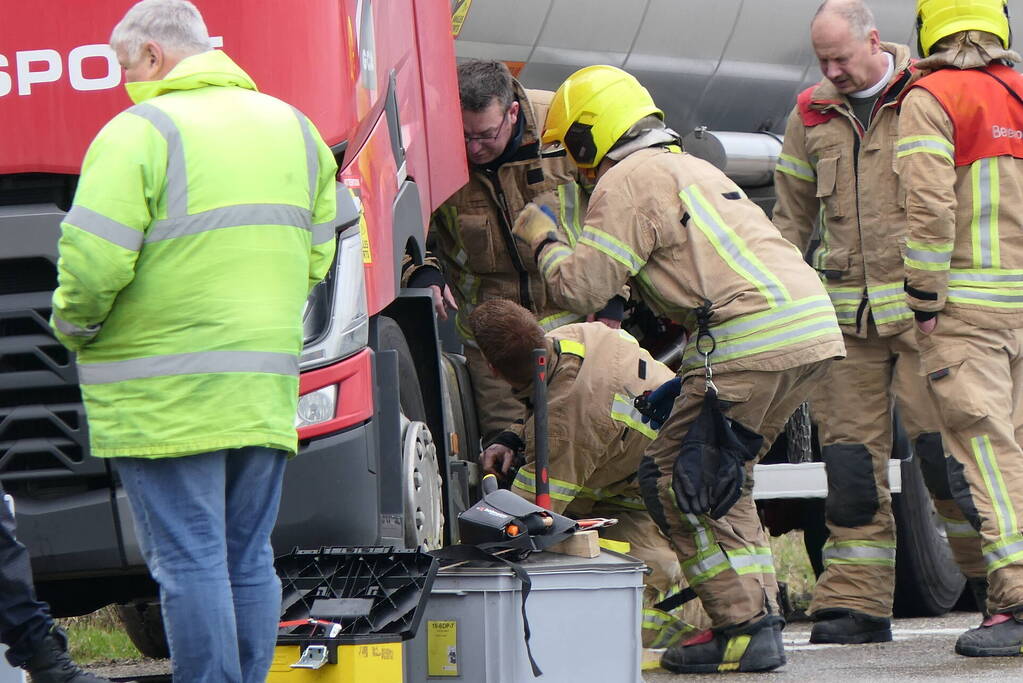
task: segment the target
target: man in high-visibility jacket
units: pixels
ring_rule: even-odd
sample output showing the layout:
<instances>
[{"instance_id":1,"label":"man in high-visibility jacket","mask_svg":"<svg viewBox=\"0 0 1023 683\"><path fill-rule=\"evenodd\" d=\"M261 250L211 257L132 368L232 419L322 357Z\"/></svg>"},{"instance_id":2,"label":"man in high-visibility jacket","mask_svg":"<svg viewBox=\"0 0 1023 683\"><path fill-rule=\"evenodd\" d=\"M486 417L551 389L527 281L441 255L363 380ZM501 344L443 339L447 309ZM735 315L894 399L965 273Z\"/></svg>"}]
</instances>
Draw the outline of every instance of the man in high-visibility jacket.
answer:
<instances>
[{"instance_id":1,"label":"man in high-visibility jacket","mask_svg":"<svg viewBox=\"0 0 1023 683\"><path fill-rule=\"evenodd\" d=\"M1004 64L1021 60L1009 47L1011 33L1005 0L920 0L918 7L919 47L923 58L916 66L926 73L903 98L897 146L898 174L906 189L908 231L905 249L905 287L907 304L914 312L923 373L940 410L943 441L951 454L950 477L952 491L974 529L980 534L988 581L987 618L980 627L960 635L955 650L965 656L1020 656L1023 648L1023 452L1019 439L1023 426L1023 131L1023 77Z\"/></svg>"},{"instance_id":2,"label":"man in high-visibility jacket","mask_svg":"<svg viewBox=\"0 0 1023 683\"><path fill-rule=\"evenodd\" d=\"M826 515L829 537L823 548L824 573L818 579L809 610L815 621L809 640L816 643L858 643L891 641L891 621L895 582L896 534L887 470L893 442L892 408L894 399L957 561L979 594L987 583L977 536L956 503L949 488L938 413L919 373L919 356L910 312L904 301L902 250L905 238L905 204L894 168L898 99L914 79L908 46L881 42L870 9L860 0L829 0L821 5L811 24L811 40L825 79L801 93L787 123L782 151L775 172L776 203L772 220L784 236L805 252L819 216L819 243L811 258L836 309L848 356L833 365L812 402L828 476Z\"/></svg>"},{"instance_id":3,"label":"man in high-visibility jacket","mask_svg":"<svg viewBox=\"0 0 1023 683\"><path fill-rule=\"evenodd\" d=\"M469 164L469 181L433 213L430 231L431 252L420 265L407 258L403 263L402 283L411 287L431 287L438 317L446 320L448 307L455 309L455 326L461 338L471 378L483 445L488 447L507 424L522 417L522 409L505 384L492 376L480 355L466 321L474 306L497 297L515 301L536 314L544 331L585 318L551 302L529 251L514 239L510 230L523 207L533 201L549 207L557 214L573 242L588 198L580 183L579 172L562 151L542 153L539 137L552 92L524 89L501 61L471 60L458 65L458 79L466 153ZM617 325L623 314L624 299L617 299L602 316Z\"/></svg>"},{"instance_id":4,"label":"man in high-visibility jacket","mask_svg":"<svg viewBox=\"0 0 1023 683\"><path fill-rule=\"evenodd\" d=\"M770 670L784 663L773 560L747 484L738 500L719 520L707 514L683 514L672 487L673 467L683 438L698 415L709 387L705 366L712 365L713 381L729 418L770 443L824 372L830 360L845 354L833 307L817 275L738 186L711 165L681 151L676 133L664 127L661 112L635 78L614 66L591 66L576 72L558 89L547 118L543 140L561 142L576 163L595 172L597 180L575 250L563 242L554 223L537 207L525 212L515 229L531 247L554 301L579 313L591 312L628 281L652 309L686 326L693 335L684 352L674 408L647 454L656 465L647 477L640 471L641 484L650 514L662 525L677 551L687 578L714 623L712 632L666 650L661 666L679 672ZM745 462L748 485L753 462Z\"/></svg>"},{"instance_id":5,"label":"man in high-visibility jacket","mask_svg":"<svg viewBox=\"0 0 1023 683\"><path fill-rule=\"evenodd\" d=\"M598 323L579 323L560 327L546 334L529 311L509 300L495 299L480 304L467 319L484 358L499 379L508 384L526 410L525 422L510 424L502 440L486 450L481 460L484 470L506 476L517 453L525 453L525 462L511 482L511 490L530 501L536 496L536 478L532 402L533 380L533 349L545 348L548 357L546 374L548 411L549 483L553 511L578 519L589 517L617 517L618 524L600 530L600 537L629 543L630 554L644 561L652 570L644 580L643 646L652 649L666 648L692 632L706 620L696 602L685 612L689 623L652 606L680 588L683 579L677 556L646 510L635 479L641 456L656 434L633 407L634 397L657 387L674 376L671 370L653 358L629 333Z\"/></svg>"},{"instance_id":6,"label":"man in high-visibility jacket","mask_svg":"<svg viewBox=\"0 0 1023 683\"><path fill-rule=\"evenodd\" d=\"M273 659L281 592L269 539L276 516L285 461L297 448L298 357L302 347L301 311L311 287L327 273L335 251L336 161L309 120L290 105L256 91L254 81L221 51L211 50L204 20L187 0L145 0L131 7L112 33L111 44L125 70L128 93L137 104L116 116L100 131L86 154L74 204L62 224L58 287L53 296L52 326L59 340L77 353L77 368L88 418L92 455L113 460L129 499L143 555L158 585L176 680L262 682Z\"/></svg>"}]
</instances>

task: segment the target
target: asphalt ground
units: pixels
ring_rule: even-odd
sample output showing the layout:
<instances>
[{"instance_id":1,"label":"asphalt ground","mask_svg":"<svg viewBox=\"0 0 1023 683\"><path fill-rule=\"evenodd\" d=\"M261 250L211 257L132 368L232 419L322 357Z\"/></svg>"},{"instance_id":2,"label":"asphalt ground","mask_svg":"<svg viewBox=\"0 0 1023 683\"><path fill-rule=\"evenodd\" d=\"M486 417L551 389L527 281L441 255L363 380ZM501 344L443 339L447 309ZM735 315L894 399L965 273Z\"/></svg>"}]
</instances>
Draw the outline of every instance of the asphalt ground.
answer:
<instances>
[{"instance_id":1,"label":"asphalt ground","mask_svg":"<svg viewBox=\"0 0 1023 683\"><path fill-rule=\"evenodd\" d=\"M954 642L960 633L979 624L980 614L957 612L938 618L896 620L893 626L893 641L888 643L857 645L825 645L809 643L810 621L788 624L783 633L786 647L787 664L773 672L756 674L675 675L661 670L644 672L645 683L665 683L669 681L686 681L715 680L729 683L758 680L764 683L787 681L841 681L845 683L856 681L905 681L909 680L948 681L1023 680L1023 657L968 658L954 654Z\"/></svg>"}]
</instances>

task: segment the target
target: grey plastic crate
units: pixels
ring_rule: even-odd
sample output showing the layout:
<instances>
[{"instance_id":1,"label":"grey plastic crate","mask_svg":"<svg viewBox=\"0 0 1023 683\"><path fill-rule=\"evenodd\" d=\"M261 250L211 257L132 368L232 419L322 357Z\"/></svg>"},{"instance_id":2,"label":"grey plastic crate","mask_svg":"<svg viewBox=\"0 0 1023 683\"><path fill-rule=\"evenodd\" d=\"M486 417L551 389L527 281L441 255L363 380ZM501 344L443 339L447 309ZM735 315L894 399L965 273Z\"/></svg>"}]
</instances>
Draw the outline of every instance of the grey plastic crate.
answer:
<instances>
[{"instance_id":1,"label":"grey plastic crate","mask_svg":"<svg viewBox=\"0 0 1023 683\"><path fill-rule=\"evenodd\" d=\"M529 573L533 584L526 603L533 655L544 676L534 678L526 655L521 614L521 584L507 566L466 565L438 570L416 638L406 643L405 664L407 683L450 680L477 683L528 683L546 681L561 683L640 683L641 627L644 564L633 558L604 550L598 558L586 559L551 553L535 554L522 563ZM451 668L441 675L431 675L429 651L432 645L435 670L445 664L458 670L456 676ZM455 625L455 638L450 638L451 622Z\"/></svg>"}]
</instances>

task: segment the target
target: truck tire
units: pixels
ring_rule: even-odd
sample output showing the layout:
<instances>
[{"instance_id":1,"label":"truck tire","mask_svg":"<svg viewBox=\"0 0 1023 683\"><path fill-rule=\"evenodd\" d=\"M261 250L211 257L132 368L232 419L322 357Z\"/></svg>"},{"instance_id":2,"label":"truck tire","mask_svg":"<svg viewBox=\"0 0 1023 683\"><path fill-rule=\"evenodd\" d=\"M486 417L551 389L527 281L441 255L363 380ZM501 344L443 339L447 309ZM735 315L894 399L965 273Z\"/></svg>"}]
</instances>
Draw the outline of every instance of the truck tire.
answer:
<instances>
[{"instance_id":1,"label":"truck tire","mask_svg":"<svg viewBox=\"0 0 1023 683\"><path fill-rule=\"evenodd\" d=\"M910 617L940 616L953 609L963 592L965 579L954 561L943 530L940 526L916 460L903 460L901 464L902 480L902 493L893 495L892 505L897 527L897 549L894 615L901 618Z\"/></svg>"},{"instance_id":2,"label":"truck tire","mask_svg":"<svg viewBox=\"0 0 1023 683\"><path fill-rule=\"evenodd\" d=\"M403 473L402 489L405 501L405 544L410 548L421 547L428 550L439 548L443 542L443 493L440 469L432 434L426 424L426 411L418 374L408 343L400 327L392 318L380 316L377 325L378 350L394 350L398 357L398 378L399 402L402 415ZM439 521L439 533L436 527Z\"/></svg>"},{"instance_id":3,"label":"truck tire","mask_svg":"<svg viewBox=\"0 0 1023 683\"><path fill-rule=\"evenodd\" d=\"M117 613L128 637L143 656L155 659L168 659L170 655L163 624L159 602L136 602L131 604L117 605Z\"/></svg>"}]
</instances>

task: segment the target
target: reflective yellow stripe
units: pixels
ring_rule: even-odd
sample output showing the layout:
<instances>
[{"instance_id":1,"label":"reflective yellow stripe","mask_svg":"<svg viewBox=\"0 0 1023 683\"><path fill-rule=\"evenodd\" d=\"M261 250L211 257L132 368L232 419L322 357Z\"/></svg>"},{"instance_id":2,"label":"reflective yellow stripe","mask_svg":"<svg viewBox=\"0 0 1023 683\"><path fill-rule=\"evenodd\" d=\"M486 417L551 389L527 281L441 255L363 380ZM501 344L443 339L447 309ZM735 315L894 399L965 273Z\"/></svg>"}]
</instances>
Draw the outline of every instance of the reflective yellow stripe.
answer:
<instances>
[{"instance_id":1,"label":"reflective yellow stripe","mask_svg":"<svg viewBox=\"0 0 1023 683\"><path fill-rule=\"evenodd\" d=\"M946 536L950 538L979 538L979 532L970 524L964 520L958 520L938 515L946 531Z\"/></svg>"},{"instance_id":2,"label":"reflective yellow stripe","mask_svg":"<svg viewBox=\"0 0 1023 683\"><path fill-rule=\"evenodd\" d=\"M982 547L982 553L989 573L998 569L1023 560L1023 535L1016 533L995 543Z\"/></svg>"},{"instance_id":3,"label":"reflective yellow stripe","mask_svg":"<svg viewBox=\"0 0 1023 683\"><path fill-rule=\"evenodd\" d=\"M773 556L769 547L758 547L754 548L744 548L725 551L733 570L739 575L752 574L774 574Z\"/></svg>"},{"instance_id":4,"label":"reflective yellow stripe","mask_svg":"<svg viewBox=\"0 0 1023 683\"><path fill-rule=\"evenodd\" d=\"M699 187L695 185L691 185L680 192L680 197L690 213L693 222L723 260L737 273L760 291L773 307L791 300L788 291L777 277L764 265L732 227L727 224L713 206L703 195Z\"/></svg>"},{"instance_id":5,"label":"reflective yellow stripe","mask_svg":"<svg viewBox=\"0 0 1023 683\"><path fill-rule=\"evenodd\" d=\"M554 271L561 262L572 255L572 249L566 245L559 243L549 243L542 248L538 262L538 266L545 279L551 279Z\"/></svg>"},{"instance_id":6,"label":"reflective yellow stripe","mask_svg":"<svg viewBox=\"0 0 1023 683\"><path fill-rule=\"evenodd\" d=\"M584 487L562 480L550 478L549 483L550 498L569 503L585 491ZM524 468L520 468L511 486L519 488L526 492L536 494L536 482L535 473Z\"/></svg>"},{"instance_id":7,"label":"reflective yellow stripe","mask_svg":"<svg viewBox=\"0 0 1023 683\"><path fill-rule=\"evenodd\" d=\"M647 424L643 424L642 420L642 416L634 406L633 401L624 395L615 393L613 399L611 410L611 415L612 419L621 422L650 439L655 439L657 435L657 431L653 429Z\"/></svg>"},{"instance_id":8,"label":"reflective yellow stripe","mask_svg":"<svg viewBox=\"0 0 1023 683\"><path fill-rule=\"evenodd\" d=\"M779 305L766 311L739 317L729 322L711 326L711 332L717 342L713 357L715 362L750 356L796 344L807 340L840 333L830 298L826 295L817 295ZM703 362L696 349L696 340L694 336L688 342L683 354L682 366L684 371L700 366Z\"/></svg>"},{"instance_id":9,"label":"reflective yellow stripe","mask_svg":"<svg viewBox=\"0 0 1023 683\"><path fill-rule=\"evenodd\" d=\"M568 238L570 246L574 247L582 231L579 218L579 186L574 182L569 182L558 186L557 190L559 199L561 224Z\"/></svg>"},{"instance_id":10,"label":"reflective yellow stripe","mask_svg":"<svg viewBox=\"0 0 1023 683\"><path fill-rule=\"evenodd\" d=\"M752 638L752 635L739 635L730 638L726 646L722 662L717 669L720 671L733 671L738 669L741 658L745 652Z\"/></svg>"},{"instance_id":11,"label":"reflective yellow stripe","mask_svg":"<svg viewBox=\"0 0 1023 683\"><path fill-rule=\"evenodd\" d=\"M988 435L981 435L970 440L974 456L980 470L997 519L1000 536L1005 537L1019 533L1016 515L1005 483L998 465L997 458Z\"/></svg>"},{"instance_id":12,"label":"reflective yellow stripe","mask_svg":"<svg viewBox=\"0 0 1023 683\"><path fill-rule=\"evenodd\" d=\"M880 325L901 320L909 320L913 315L906 304L904 286L902 282L892 284L867 286L868 297L875 322Z\"/></svg>"},{"instance_id":13,"label":"reflective yellow stripe","mask_svg":"<svg viewBox=\"0 0 1023 683\"><path fill-rule=\"evenodd\" d=\"M886 542L862 541L851 541L833 542L829 541L824 544L822 554L825 567L835 564L852 565L886 566L895 567L896 547L894 543Z\"/></svg>"},{"instance_id":14,"label":"reflective yellow stripe","mask_svg":"<svg viewBox=\"0 0 1023 683\"><path fill-rule=\"evenodd\" d=\"M577 341L565 339L562 339L557 341L561 353L565 353L577 356L581 358L585 358L586 349L584 344Z\"/></svg>"},{"instance_id":15,"label":"reflective yellow stripe","mask_svg":"<svg viewBox=\"0 0 1023 683\"><path fill-rule=\"evenodd\" d=\"M830 253L830 243L828 226L824 204L822 202L819 210L820 240L820 244L815 250L811 259L813 267L819 271L826 270L826 263Z\"/></svg>"},{"instance_id":16,"label":"reflective yellow stripe","mask_svg":"<svg viewBox=\"0 0 1023 683\"><path fill-rule=\"evenodd\" d=\"M569 312L562 312L547 316L539 320L538 323L545 333L566 325L583 320L585 316Z\"/></svg>"},{"instance_id":17,"label":"reflective yellow stripe","mask_svg":"<svg viewBox=\"0 0 1023 683\"><path fill-rule=\"evenodd\" d=\"M999 178L997 158L983 158L971 164L970 173L973 198L971 225L973 260L973 268L996 268L1000 266L1000 252L997 220L999 193Z\"/></svg>"},{"instance_id":18,"label":"reflective yellow stripe","mask_svg":"<svg viewBox=\"0 0 1023 683\"><path fill-rule=\"evenodd\" d=\"M640 271L646 262L636 254L630 246L610 234L590 226L585 226L578 242L589 246L603 253L626 267L632 276Z\"/></svg>"},{"instance_id":19,"label":"reflective yellow stripe","mask_svg":"<svg viewBox=\"0 0 1023 683\"><path fill-rule=\"evenodd\" d=\"M896 157L900 158L917 153L927 153L939 156L948 160L950 164L954 164L953 154L954 150L953 144L941 136L927 135L903 137L899 139L896 148Z\"/></svg>"},{"instance_id":20,"label":"reflective yellow stripe","mask_svg":"<svg viewBox=\"0 0 1023 683\"><path fill-rule=\"evenodd\" d=\"M927 243L906 239L906 253L904 259L907 266L920 270L933 271L940 271L947 270L950 266L954 242L946 242L938 244Z\"/></svg>"},{"instance_id":21,"label":"reflective yellow stripe","mask_svg":"<svg viewBox=\"0 0 1023 683\"><path fill-rule=\"evenodd\" d=\"M808 182L814 182L816 178L814 168L808 163L791 155L785 153L781 153L778 158L776 168L779 171Z\"/></svg>"},{"instance_id":22,"label":"reflective yellow stripe","mask_svg":"<svg viewBox=\"0 0 1023 683\"><path fill-rule=\"evenodd\" d=\"M856 315L863 297L863 287L850 287L830 286L825 279L824 285L834 307L838 323L844 325L852 325L856 323Z\"/></svg>"}]
</instances>

